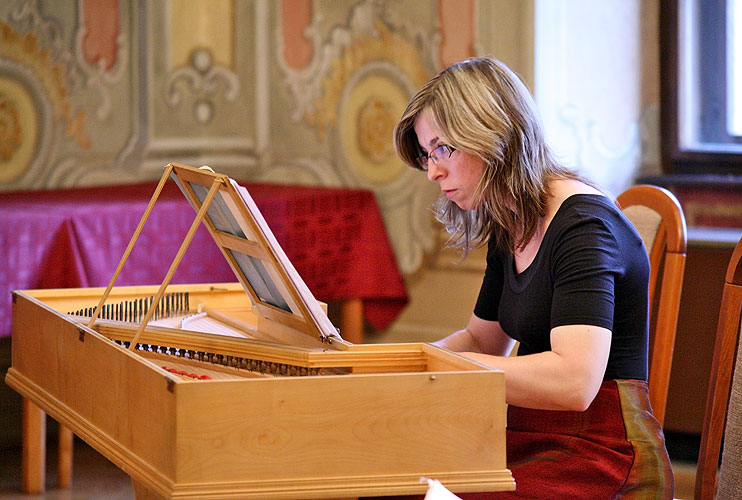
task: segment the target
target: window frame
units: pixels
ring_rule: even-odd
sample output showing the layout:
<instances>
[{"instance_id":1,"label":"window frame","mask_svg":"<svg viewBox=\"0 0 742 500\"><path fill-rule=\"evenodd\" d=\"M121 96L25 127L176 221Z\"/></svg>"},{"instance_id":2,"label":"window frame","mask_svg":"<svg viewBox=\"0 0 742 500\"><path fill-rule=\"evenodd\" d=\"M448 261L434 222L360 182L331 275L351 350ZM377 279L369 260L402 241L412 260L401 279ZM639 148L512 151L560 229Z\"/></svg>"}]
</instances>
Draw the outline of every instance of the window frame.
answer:
<instances>
[{"instance_id":1,"label":"window frame","mask_svg":"<svg viewBox=\"0 0 742 500\"><path fill-rule=\"evenodd\" d=\"M727 151L687 150L680 148L679 125L679 108L678 104L680 80L678 76L680 51L678 40L680 18L677 5L683 0L660 0L660 109L662 171L668 174L689 174L701 176L710 176L724 174L742 178L742 154Z\"/></svg>"}]
</instances>

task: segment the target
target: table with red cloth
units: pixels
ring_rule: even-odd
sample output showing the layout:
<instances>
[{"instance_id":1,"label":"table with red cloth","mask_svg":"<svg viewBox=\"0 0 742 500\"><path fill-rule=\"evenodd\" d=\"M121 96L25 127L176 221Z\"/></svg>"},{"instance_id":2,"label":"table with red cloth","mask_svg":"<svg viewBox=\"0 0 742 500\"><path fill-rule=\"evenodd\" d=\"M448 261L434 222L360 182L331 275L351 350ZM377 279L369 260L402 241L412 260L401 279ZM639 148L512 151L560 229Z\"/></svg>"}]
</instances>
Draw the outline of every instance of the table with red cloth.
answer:
<instances>
[{"instance_id":1,"label":"table with red cloth","mask_svg":"<svg viewBox=\"0 0 742 500\"><path fill-rule=\"evenodd\" d=\"M292 264L319 301L342 303L341 335L351 342L361 342L363 318L376 329L384 329L396 318L408 301L406 289L398 267L373 193L368 190L244 183ZM107 286L156 187L156 183L137 184L101 187L0 193L0 336L10 336L11 308L11 290ZM168 181L115 285L160 285L195 217L195 212L175 183ZM171 283L202 283L235 282L236 277L204 226L198 230L172 279Z\"/></svg>"}]
</instances>

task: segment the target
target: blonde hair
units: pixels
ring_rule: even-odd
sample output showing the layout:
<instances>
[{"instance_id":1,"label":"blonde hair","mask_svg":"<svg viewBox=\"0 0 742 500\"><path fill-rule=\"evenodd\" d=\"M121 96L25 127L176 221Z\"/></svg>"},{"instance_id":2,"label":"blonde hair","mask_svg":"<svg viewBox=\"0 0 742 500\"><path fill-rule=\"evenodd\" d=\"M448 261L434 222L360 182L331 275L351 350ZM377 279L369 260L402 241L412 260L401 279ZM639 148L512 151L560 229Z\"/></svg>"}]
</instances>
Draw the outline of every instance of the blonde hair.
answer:
<instances>
[{"instance_id":1,"label":"blonde hair","mask_svg":"<svg viewBox=\"0 0 742 500\"><path fill-rule=\"evenodd\" d=\"M536 232L540 217L544 216L550 180L561 178L585 180L557 162L546 143L534 102L527 88L507 66L492 58L472 58L448 67L424 85L412 99L394 130L394 144L396 152L407 165L420 169L417 159L422 153L414 127L415 119L422 113L440 131L454 148L479 157L484 163L484 173L475 194L479 202L473 210L462 210L454 203L444 198L439 199L435 206L436 216L451 234L450 243L467 251L493 237L499 248L512 252L524 246Z\"/></svg>"}]
</instances>

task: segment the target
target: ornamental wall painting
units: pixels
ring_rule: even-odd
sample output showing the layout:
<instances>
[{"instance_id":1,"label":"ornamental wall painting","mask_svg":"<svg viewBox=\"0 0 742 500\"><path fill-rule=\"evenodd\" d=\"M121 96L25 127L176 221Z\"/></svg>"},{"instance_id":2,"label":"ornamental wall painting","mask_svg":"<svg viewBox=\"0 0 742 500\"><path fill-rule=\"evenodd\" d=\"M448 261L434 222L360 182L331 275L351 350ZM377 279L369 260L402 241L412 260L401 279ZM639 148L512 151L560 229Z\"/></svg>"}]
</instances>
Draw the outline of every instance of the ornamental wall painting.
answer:
<instances>
[{"instance_id":1,"label":"ornamental wall painting","mask_svg":"<svg viewBox=\"0 0 742 500\"><path fill-rule=\"evenodd\" d=\"M129 40L121 31L122 23L129 22L129 11L120 8L118 0L60 2L57 9L41 6L41 2L10 0L0 4L0 139L0 189L41 189L77 184L80 174L81 158L96 154L102 143L114 139L115 135L101 128L116 112L117 86L121 81L129 53Z\"/></svg>"}]
</instances>

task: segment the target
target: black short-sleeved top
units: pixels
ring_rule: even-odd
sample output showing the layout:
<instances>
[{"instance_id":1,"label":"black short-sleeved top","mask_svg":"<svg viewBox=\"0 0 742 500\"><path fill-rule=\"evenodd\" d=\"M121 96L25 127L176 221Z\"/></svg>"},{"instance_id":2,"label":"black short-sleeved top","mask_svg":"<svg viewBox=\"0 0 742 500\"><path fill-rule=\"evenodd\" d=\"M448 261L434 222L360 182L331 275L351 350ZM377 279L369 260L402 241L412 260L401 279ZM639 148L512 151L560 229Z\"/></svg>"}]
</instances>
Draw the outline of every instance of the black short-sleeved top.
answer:
<instances>
[{"instance_id":1,"label":"black short-sleeved top","mask_svg":"<svg viewBox=\"0 0 742 500\"><path fill-rule=\"evenodd\" d=\"M574 324L585 324L603 327L612 331L610 351L604 380L623 379L647 380L649 260L641 239L633 226L608 197L591 194L575 194L564 201L548 226L538 252L530 266L521 273L516 273L513 255L497 250L490 239L485 274L474 312L480 319L499 321L506 334L520 342L518 356L551 350L549 333L553 327Z\"/></svg>"}]
</instances>

